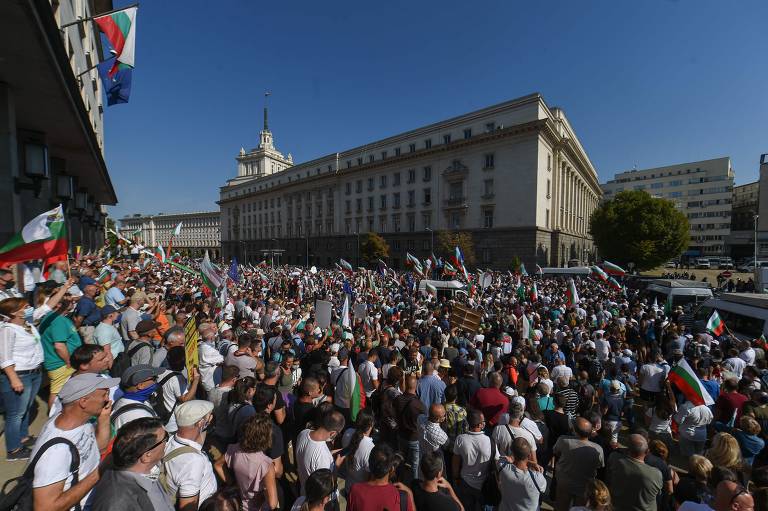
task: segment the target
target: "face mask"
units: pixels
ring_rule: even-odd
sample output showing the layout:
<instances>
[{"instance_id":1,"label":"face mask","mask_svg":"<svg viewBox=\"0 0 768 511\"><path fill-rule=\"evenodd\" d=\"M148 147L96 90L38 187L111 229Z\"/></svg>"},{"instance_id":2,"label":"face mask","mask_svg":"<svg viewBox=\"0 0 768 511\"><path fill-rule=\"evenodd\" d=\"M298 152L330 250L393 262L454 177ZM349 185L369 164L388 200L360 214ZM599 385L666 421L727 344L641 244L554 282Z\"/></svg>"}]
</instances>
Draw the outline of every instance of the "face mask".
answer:
<instances>
[{"instance_id":1,"label":"face mask","mask_svg":"<svg viewBox=\"0 0 768 511\"><path fill-rule=\"evenodd\" d=\"M10 280L5 283L5 288L8 289L12 288L15 284L15 282L14 280Z\"/></svg>"},{"instance_id":2,"label":"face mask","mask_svg":"<svg viewBox=\"0 0 768 511\"><path fill-rule=\"evenodd\" d=\"M24 309L24 317L26 322L31 323L33 320L33 316L34 308L30 306Z\"/></svg>"},{"instance_id":3,"label":"face mask","mask_svg":"<svg viewBox=\"0 0 768 511\"><path fill-rule=\"evenodd\" d=\"M145 402L155 391L157 387L157 383L153 383L153 384L143 389L138 390L131 392L125 392L124 395L126 398L141 402Z\"/></svg>"}]
</instances>

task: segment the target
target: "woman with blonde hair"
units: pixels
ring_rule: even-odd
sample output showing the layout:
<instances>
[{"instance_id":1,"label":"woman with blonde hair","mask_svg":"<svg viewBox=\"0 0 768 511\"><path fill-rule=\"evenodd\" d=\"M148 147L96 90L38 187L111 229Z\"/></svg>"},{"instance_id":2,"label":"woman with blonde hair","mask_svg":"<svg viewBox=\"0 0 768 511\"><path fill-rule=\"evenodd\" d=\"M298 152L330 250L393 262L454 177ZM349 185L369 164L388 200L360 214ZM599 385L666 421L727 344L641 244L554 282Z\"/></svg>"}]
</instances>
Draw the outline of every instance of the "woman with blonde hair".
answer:
<instances>
[{"instance_id":1,"label":"woman with blonde hair","mask_svg":"<svg viewBox=\"0 0 768 511\"><path fill-rule=\"evenodd\" d=\"M598 479L591 479L586 483L584 497L587 503L583 506L575 506L570 508L570 511L610 511L612 510L610 493L606 485Z\"/></svg>"},{"instance_id":2,"label":"woman with blonde hair","mask_svg":"<svg viewBox=\"0 0 768 511\"><path fill-rule=\"evenodd\" d=\"M712 439L711 447L706 451L705 456L715 466L728 468L743 478L743 474L744 462L741 453L740 447L735 437L728 433L722 432L714 435Z\"/></svg>"}]
</instances>

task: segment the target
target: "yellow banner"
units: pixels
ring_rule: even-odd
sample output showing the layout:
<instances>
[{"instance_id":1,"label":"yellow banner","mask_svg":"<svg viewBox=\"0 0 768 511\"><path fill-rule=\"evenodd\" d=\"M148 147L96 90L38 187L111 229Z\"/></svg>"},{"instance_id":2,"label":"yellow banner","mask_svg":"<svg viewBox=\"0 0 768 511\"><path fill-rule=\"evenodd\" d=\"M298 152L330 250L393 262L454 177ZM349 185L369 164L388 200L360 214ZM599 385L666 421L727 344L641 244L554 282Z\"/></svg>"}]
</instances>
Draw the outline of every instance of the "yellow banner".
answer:
<instances>
[{"instance_id":1,"label":"yellow banner","mask_svg":"<svg viewBox=\"0 0 768 511\"><path fill-rule=\"evenodd\" d=\"M189 317L184 326L185 334L185 341L186 363L187 373L190 374L191 367L199 367L199 360L198 341L199 335L194 317Z\"/></svg>"}]
</instances>

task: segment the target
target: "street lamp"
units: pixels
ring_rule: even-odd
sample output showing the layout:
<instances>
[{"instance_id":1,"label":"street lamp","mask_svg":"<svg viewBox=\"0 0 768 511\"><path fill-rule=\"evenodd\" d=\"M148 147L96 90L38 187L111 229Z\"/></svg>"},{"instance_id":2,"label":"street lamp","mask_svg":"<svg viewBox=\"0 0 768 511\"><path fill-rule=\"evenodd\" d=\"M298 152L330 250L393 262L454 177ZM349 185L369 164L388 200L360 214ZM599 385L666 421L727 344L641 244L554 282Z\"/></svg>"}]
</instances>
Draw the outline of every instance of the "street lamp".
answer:
<instances>
[{"instance_id":1,"label":"street lamp","mask_svg":"<svg viewBox=\"0 0 768 511\"><path fill-rule=\"evenodd\" d=\"M430 232L431 237L430 240L430 255L434 253L434 232L431 228L427 227L424 229L429 232Z\"/></svg>"},{"instance_id":2,"label":"street lamp","mask_svg":"<svg viewBox=\"0 0 768 511\"><path fill-rule=\"evenodd\" d=\"M355 233L357 238L356 262L356 267L360 267L360 233L358 229Z\"/></svg>"},{"instance_id":3,"label":"street lamp","mask_svg":"<svg viewBox=\"0 0 768 511\"><path fill-rule=\"evenodd\" d=\"M271 251L270 249L271 259L271 265L274 270L274 258L275 246L273 245ZM277 239L272 237L270 241L277 243Z\"/></svg>"},{"instance_id":4,"label":"street lamp","mask_svg":"<svg viewBox=\"0 0 768 511\"><path fill-rule=\"evenodd\" d=\"M753 265L756 269L757 265L758 243L757 237L758 227L758 223L759 215L755 213L754 218L754 256Z\"/></svg>"},{"instance_id":5,"label":"street lamp","mask_svg":"<svg viewBox=\"0 0 768 511\"><path fill-rule=\"evenodd\" d=\"M307 232L306 239L306 269L309 269L309 235Z\"/></svg>"}]
</instances>

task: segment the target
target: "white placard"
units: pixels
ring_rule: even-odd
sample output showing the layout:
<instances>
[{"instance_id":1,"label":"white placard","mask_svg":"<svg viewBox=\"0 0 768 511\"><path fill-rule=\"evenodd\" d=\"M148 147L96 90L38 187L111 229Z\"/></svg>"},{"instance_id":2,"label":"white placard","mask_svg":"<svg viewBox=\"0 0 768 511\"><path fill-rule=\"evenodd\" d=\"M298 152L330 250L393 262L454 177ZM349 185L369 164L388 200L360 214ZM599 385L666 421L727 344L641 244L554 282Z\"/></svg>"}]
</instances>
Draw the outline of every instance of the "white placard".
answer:
<instances>
[{"instance_id":1,"label":"white placard","mask_svg":"<svg viewBox=\"0 0 768 511\"><path fill-rule=\"evenodd\" d=\"M328 301L322 300L316 300L315 309L316 325L322 329L326 329L330 326L331 320L332 303Z\"/></svg>"}]
</instances>

